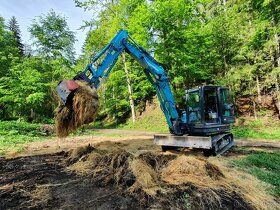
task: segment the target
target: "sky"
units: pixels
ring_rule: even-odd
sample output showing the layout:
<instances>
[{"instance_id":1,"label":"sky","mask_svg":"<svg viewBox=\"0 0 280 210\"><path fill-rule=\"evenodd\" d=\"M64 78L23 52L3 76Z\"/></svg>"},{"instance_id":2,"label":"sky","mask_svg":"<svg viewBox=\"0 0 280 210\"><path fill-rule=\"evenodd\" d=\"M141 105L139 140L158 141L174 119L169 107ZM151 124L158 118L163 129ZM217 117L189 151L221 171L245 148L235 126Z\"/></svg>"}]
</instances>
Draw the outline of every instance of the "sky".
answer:
<instances>
[{"instance_id":1,"label":"sky","mask_svg":"<svg viewBox=\"0 0 280 210\"><path fill-rule=\"evenodd\" d=\"M23 43L31 43L30 35L27 28L31 25L33 19L43 14L47 14L47 13L51 8L57 13L67 18L67 22L71 31L75 32L75 35L77 40L74 45L77 55L80 55L81 53L82 46L86 37L87 30L78 30L83 24L83 20L86 21L92 19L92 13L88 11L85 11L81 8L75 7L74 0L0 0L0 15L4 18L6 23L12 16L15 16L19 24L22 36Z\"/></svg>"}]
</instances>

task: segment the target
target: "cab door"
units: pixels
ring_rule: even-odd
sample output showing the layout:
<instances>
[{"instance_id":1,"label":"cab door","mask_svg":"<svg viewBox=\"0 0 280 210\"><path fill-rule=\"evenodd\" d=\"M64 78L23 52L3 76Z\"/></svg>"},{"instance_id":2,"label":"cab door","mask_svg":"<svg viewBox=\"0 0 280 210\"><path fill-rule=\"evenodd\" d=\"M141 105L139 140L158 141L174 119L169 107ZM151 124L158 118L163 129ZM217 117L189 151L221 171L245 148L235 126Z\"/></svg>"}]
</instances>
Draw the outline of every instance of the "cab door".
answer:
<instances>
[{"instance_id":1,"label":"cab door","mask_svg":"<svg viewBox=\"0 0 280 210\"><path fill-rule=\"evenodd\" d=\"M221 112L221 122L225 124L234 123L235 121L234 107L233 98L231 93L228 88L224 87L220 87L218 88L219 96L218 94L219 99L219 103Z\"/></svg>"}]
</instances>

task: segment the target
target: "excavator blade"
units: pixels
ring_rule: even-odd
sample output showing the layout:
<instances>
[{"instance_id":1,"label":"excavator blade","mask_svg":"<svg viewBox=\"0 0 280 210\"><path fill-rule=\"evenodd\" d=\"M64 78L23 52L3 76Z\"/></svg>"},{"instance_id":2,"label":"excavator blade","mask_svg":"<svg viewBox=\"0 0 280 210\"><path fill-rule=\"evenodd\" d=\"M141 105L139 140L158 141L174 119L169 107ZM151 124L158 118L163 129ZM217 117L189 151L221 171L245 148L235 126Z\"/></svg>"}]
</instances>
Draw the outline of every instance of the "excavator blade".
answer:
<instances>
[{"instance_id":1,"label":"excavator blade","mask_svg":"<svg viewBox=\"0 0 280 210\"><path fill-rule=\"evenodd\" d=\"M205 155L207 156L214 155L212 156L221 155L226 152L232 147L234 146L234 142L233 135L230 133L224 133L222 134L218 134L210 136L192 136L188 135L178 136L170 134L158 134L154 135L154 143L158 145L162 146L163 151L169 150L169 149L181 147L202 149Z\"/></svg>"},{"instance_id":2,"label":"excavator blade","mask_svg":"<svg viewBox=\"0 0 280 210\"><path fill-rule=\"evenodd\" d=\"M56 88L58 94L64 104L65 105L70 102L73 97L75 90L76 90L80 87L79 86L74 80L64 80L60 82Z\"/></svg>"},{"instance_id":3,"label":"excavator blade","mask_svg":"<svg viewBox=\"0 0 280 210\"><path fill-rule=\"evenodd\" d=\"M163 146L178 147L198 148L203 149L211 149L212 147L211 137L207 136L194 136L186 135L178 136L171 134L155 134L154 137L154 142L155 144Z\"/></svg>"}]
</instances>

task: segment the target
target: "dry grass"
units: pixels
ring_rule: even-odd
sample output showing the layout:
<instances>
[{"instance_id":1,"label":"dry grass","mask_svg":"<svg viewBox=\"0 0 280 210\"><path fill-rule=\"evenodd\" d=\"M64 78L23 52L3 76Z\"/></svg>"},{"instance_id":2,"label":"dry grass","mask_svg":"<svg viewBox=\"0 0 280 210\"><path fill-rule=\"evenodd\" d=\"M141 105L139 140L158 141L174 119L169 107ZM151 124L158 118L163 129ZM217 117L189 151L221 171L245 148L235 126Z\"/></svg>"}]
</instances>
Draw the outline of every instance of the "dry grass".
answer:
<instances>
[{"instance_id":1,"label":"dry grass","mask_svg":"<svg viewBox=\"0 0 280 210\"><path fill-rule=\"evenodd\" d=\"M65 105L61 105L57 108L56 115L56 130L57 136L62 138L68 136L72 132L79 128L81 126L88 123L93 122L97 114L99 106L97 93L96 89L92 87L88 84L80 81L76 81L80 86L75 92L72 101Z\"/></svg>"},{"instance_id":2,"label":"dry grass","mask_svg":"<svg viewBox=\"0 0 280 210\"><path fill-rule=\"evenodd\" d=\"M37 186L32 192L31 190L30 196L32 199L33 200L39 201L44 203L48 203L46 202L51 198L50 194L50 190L49 187L41 186Z\"/></svg>"},{"instance_id":3,"label":"dry grass","mask_svg":"<svg viewBox=\"0 0 280 210\"><path fill-rule=\"evenodd\" d=\"M221 202L221 197L215 192L224 191L224 197L229 197L234 194L237 194L245 200L249 204L257 209L266 209L270 206L270 209L277 209L277 204L274 200L274 197L268 194L267 191L268 186L265 185L252 176L223 165L217 158L210 158L210 161L202 158L182 155L174 160L170 161L166 167L162 168L161 173L161 179L165 182L169 184L178 186L189 183L199 188L204 189L204 193L207 191L209 199L216 202Z\"/></svg>"},{"instance_id":4,"label":"dry grass","mask_svg":"<svg viewBox=\"0 0 280 210\"><path fill-rule=\"evenodd\" d=\"M202 157L179 155L164 155L160 153L145 153L136 156L120 149L111 152L99 149L95 147L95 149L87 154L84 154L84 159L74 157L75 155L80 157L77 152L69 155L77 161L68 167L69 170L88 175L92 175L98 184L106 185L111 184L118 185L124 188L124 191L135 197L143 202L147 201L147 196L155 199L159 199L163 202L169 202L170 196L174 196L181 192L188 192L191 196L190 201L195 207L200 208L220 209L224 206L235 202L235 208L248 209L277 209L277 205L273 196L267 193L268 186L265 185L252 176L231 168L225 165L217 158L212 158L206 159Z\"/></svg>"},{"instance_id":5,"label":"dry grass","mask_svg":"<svg viewBox=\"0 0 280 210\"><path fill-rule=\"evenodd\" d=\"M215 186L214 182L219 181L224 176L218 167L214 166L202 159L195 157L182 155L174 160L170 161L166 167L162 169L161 174L161 179L167 183L175 185L180 185L186 183L192 183L197 186L204 187Z\"/></svg>"},{"instance_id":6,"label":"dry grass","mask_svg":"<svg viewBox=\"0 0 280 210\"><path fill-rule=\"evenodd\" d=\"M142 190L149 195L154 196L155 196L157 192L159 189L157 182L157 175L155 171L149 166L148 167L147 163L140 159L135 159L130 162L130 168L136 179L135 183L131 186L129 190L132 192L135 192L139 190L140 189Z\"/></svg>"},{"instance_id":7,"label":"dry grass","mask_svg":"<svg viewBox=\"0 0 280 210\"><path fill-rule=\"evenodd\" d=\"M214 164L222 170L225 177L223 182L217 182L217 185L223 187L227 188L231 192L237 193L243 197L249 204L257 209L279 209L280 204L276 202L274 197L268 193L271 186L260 181L252 175L237 170L228 165L224 162L220 161L216 158L211 157L209 161L212 164Z\"/></svg>"}]
</instances>

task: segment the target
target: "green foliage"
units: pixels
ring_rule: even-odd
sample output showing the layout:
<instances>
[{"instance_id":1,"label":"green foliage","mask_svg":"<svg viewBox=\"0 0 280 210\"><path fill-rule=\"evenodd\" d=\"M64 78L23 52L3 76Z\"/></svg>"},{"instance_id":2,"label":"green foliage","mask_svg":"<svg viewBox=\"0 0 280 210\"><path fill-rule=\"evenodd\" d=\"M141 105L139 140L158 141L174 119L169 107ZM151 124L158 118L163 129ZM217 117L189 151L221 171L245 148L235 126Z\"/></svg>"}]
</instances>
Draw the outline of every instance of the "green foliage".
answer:
<instances>
[{"instance_id":1,"label":"green foliage","mask_svg":"<svg viewBox=\"0 0 280 210\"><path fill-rule=\"evenodd\" d=\"M236 165L243 168L248 171L259 179L270 184L274 187L274 193L278 196L280 196L280 164L279 166L280 158L280 153L278 152L273 153L257 152L253 152L255 153L251 154L240 160L235 160L234 163Z\"/></svg>"},{"instance_id":2,"label":"green foliage","mask_svg":"<svg viewBox=\"0 0 280 210\"><path fill-rule=\"evenodd\" d=\"M75 37L73 32L69 28L65 17L63 17L55 13L54 10L50 10L47 15L40 16L36 19L34 19L29 29L31 36L34 40L34 44L36 45L38 53L47 57L51 57L56 58L62 56L70 61L74 62L74 56L73 45L75 41Z\"/></svg>"},{"instance_id":3,"label":"green foliage","mask_svg":"<svg viewBox=\"0 0 280 210\"><path fill-rule=\"evenodd\" d=\"M0 155L4 155L6 152L11 151L18 152L23 150L22 144L34 141L37 141L45 138L42 137L45 137L45 133L42 133L39 128L40 128L40 124L32 124L24 122L16 121L0 121Z\"/></svg>"},{"instance_id":4,"label":"green foliage","mask_svg":"<svg viewBox=\"0 0 280 210\"><path fill-rule=\"evenodd\" d=\"M64 78L72 78L78 71L82 71L91 60L93 55L97 53L112 39L119 29L126 29L134 40L150 52L161 64L168 74L175 99L179 105L183 105L181 101L186 89L205 84L216 84L229 86L237 100L244 97L253 98L259 95L269 94L273 97L275 105L280 99L280 37L280 11L279 2L275 0L229 0L225 1L203 0L158 0L150 1L126 0L112 1L74 0L76 6L94 12L93 20L85 20L85 25L80 28L88 28L88 33L84 44L82 56L75 63L73 45L75 41L74 33L69 29L66 18L51 10L47 13L35 18L29 28L35 53L29 52L22 55L19 26L14 16L5 26L4 18L0 18L0 119L11 119L22 118L32 121L39 121L53 116L53 111L57 103L54 89L58 81ZM102 117L124 122L130 114L129 96L123 62L119 60L99 91ZM155 90L148 81L142 69L135 60L127 56L126 63L132 89L132 97L136 107L141 113L144 109L146 102L155 96ZM240 137L257 138L279 138L279 132L277 128L268 132L259 131L250 126L243 128L234 128L235 134ZM262 103L256 102L257 112L262 110Z\"/></svg>"},{"instance_id":5,"label":"green foliage","mask_svg":"<svg viewBox=\"0 0 280 210\"><path fill-rule=\"evenodd\" d=\"M9 21L8 25L8 29L11 31L13 35L16 40L17 46L21 55L22 56L24 52L24 45L22 43L21 37L21 33L18 22L17 21L14 15Z\"/></svg>"},{"instance_id":6,"label":"green foliage","mask_svg":"<svg viewBox=\"0 0 280 210\"><path fill-rule=\"evenodd\" d=\"M17 134L33 136L40 136L42 135L40 131L39 133L39 128L40 124L33 124L25 122L19 121L0 121L0 129L1 135L6 135L10 133L13 134Z\"/></svg>"},{"instance_id":7,"label":"green foliage","mask_svg":"<svg viewBox=\"0 0 280 210\"><path fill-rule=\"evenodd\" d=\"M8 27L9 31L5 29L4 20L0 18L0 71L1 75L0 82L0 119L14 119L23 118L29 121L42 121L43 119L53 117L53 111L57 104L57 99L54 92L58 81L65 77L73 77L72 65L74 62L73 44L75 40L74 33L70 31L65 18L58 15L52 10L47 15L38 17L38 20L34 20L29 29L34 41L36 55L30 54L23 57L22 48L20 41L20 35L19 26L14 16L9 22Z\"/></svg>"}]
</instances>

